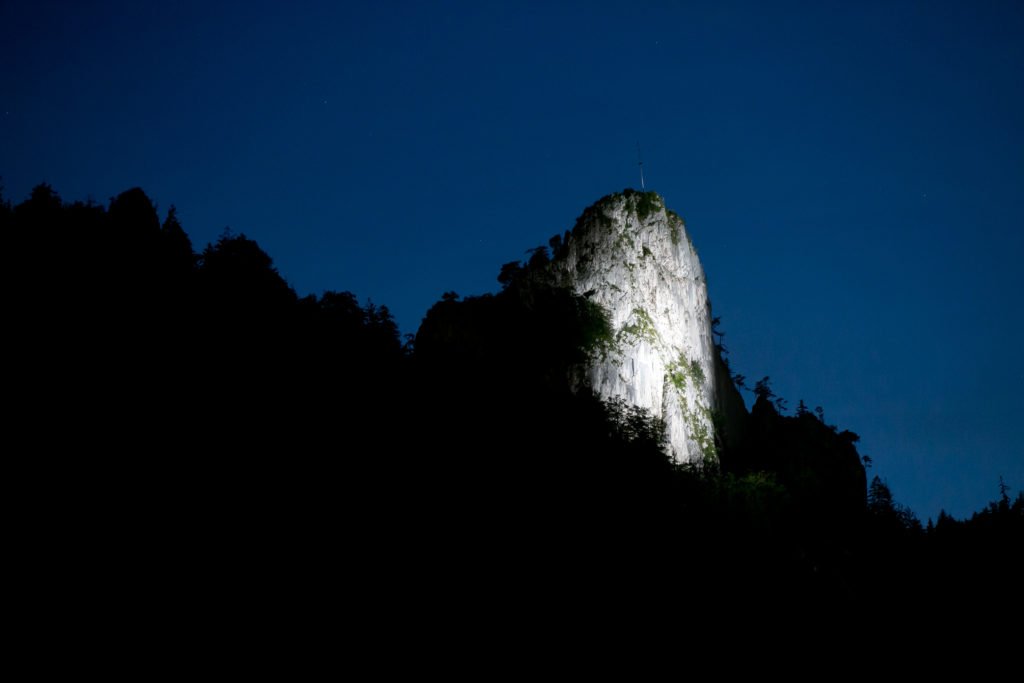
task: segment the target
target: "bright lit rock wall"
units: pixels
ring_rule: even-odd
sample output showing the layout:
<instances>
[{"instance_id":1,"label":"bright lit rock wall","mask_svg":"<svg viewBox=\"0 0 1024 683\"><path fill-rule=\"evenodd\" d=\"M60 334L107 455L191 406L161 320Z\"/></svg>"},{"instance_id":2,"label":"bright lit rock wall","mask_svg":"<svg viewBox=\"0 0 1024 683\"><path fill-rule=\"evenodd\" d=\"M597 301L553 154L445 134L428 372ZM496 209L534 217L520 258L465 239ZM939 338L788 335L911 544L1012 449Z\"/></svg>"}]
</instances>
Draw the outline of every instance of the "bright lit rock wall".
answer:
<instances>
[{"instance_id":1,"label":"bright lit rock wall","mask_svg":"<svg viewBox=\"0 0 1024 683\"><path fill-rule=\"evenodd\" d=\"M597 352L586 372L593 389L604 398L620 397L631 404L644 408L665 421L672 456L679 462L702 462L716 459L712 413L719 409L715 386L716 352L712 337L710 308L703 269L680 217L665 208L662 198L654 193L627 192L603 198L583 214L569 238L563 254L551 265L558 281L606 308L613 331L613 339Z\"/></svg>"}]
</instances>

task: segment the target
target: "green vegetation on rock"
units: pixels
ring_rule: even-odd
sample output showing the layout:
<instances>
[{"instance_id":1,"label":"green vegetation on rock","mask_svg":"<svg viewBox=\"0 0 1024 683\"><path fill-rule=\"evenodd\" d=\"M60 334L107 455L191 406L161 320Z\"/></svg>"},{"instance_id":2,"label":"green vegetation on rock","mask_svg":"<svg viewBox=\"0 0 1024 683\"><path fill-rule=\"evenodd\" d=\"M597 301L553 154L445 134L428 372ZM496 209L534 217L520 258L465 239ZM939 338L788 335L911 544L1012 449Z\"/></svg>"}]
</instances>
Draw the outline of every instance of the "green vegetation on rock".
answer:
<instances>
[{"instance_id":1,"label":"green vegetation on rock","mask_svg":"<svg viewBox=\"0 0 1024 683\"><path fill-rule=\"evenodd\" d=\"M645 309L641 307L637 307L633 311L634 322L628 323L622 327L617 336L618 339L623 339L627 337L632 337L654 343L658 340L658 334L651 318Z\"/></svg>"},{"instance_id":2,"label":"green vegetation on rock","mask_svg":"<svg viewBox=\"0 0 1024 683\"><path fill-rule=\"evenodd\" d=\"M693 383L694 388L699 389L704 385L706 378L703 368L697 360L689 360L684 353L680 353L679 358L669 363L666 367L667 374L670 381L680 392L685 391L687 380Z\"/></svg>"},{"instance_id":3,"label":"green vegetation on rock","mask_svg":"<svg viewBox=\"0 0 1024 683\"><path fill-rule=\"evenodd\" d=\"M644 192L637 195L636 201L636 208L637 214L641 220L645 220L649 216L663 209L663 202L660 196L653 192Z\"/></svg>"},{"instance_id":4,"label":"green vegetation on rock","mask_svg":"<svg viewBox=\"0 0 1024 683\"><path fill-rule=\"evenodd\" d=\"M683 418L688 428L689 436L692 441L697 444L702 456L701 468L714 471L718 469L719 463L718 453L712 428L709 428L709 424L713 424L713 415L711 410L699 402L692 410L684 393L680 392L679 397Z\"/></svg>"},{"instance_id":5,"label":"green vegetation on rock","mask_svg":"<svg viewBox=\"0 0 1024 683\"><path fill-rule=\"evenodd\" d=\"M675 212L669 209L666 209L666 213L668 217L668 223L673 244L678 244L682 233L685 229L685 221ZM689 236L687 235L688 243L689 241Z\"/></svg>"},{"instance_id":6,"label":"green vegetation on rock","mask_svg":"<svg viewBox=\"0 0 1024 683\"><path fill-rule=\"evenodd\" d=\"M669 380L680 393L684 392L686 387L686 375L670 366L667 369Z\"/></svg>"},{"instance_id":7,"label":"green vegetation on rock","mask_svg":"<svg viewBox=\"0 0 1024 683\"><path fill-rule=\"evenodd\" d=\"M697 360L691 360L689 364L690 376L696 386L701 387L704 383L706 378L703 369Z\"/></svg>"}]
</instances>

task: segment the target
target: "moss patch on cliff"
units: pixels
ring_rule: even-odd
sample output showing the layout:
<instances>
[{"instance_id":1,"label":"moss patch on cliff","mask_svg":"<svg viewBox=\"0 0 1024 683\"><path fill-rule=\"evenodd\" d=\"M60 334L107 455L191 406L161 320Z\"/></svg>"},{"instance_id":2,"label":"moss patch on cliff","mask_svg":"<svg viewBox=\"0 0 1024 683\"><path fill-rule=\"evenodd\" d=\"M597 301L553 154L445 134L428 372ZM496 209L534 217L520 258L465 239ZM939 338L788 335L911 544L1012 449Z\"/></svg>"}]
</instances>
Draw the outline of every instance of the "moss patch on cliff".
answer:
<instances>
[{"instance_id":1,"label":"moss patch on cliff","mask_svg":"<svg viewBox=\"0 0 1024 683\"><path fill-rule=\"evenodd\" d=\"M691 409L685 396L681 394L680 399L683 417L689 432L689 437L698 447L703 458L702 467L707 468L717 469L719 465L719 459L713 431L714 417L710 409L699 403Z\"/></svg>"},{"instance_id":2,"label":"moss patch on cliff","mask_svg":"<svg viewBox=\"0 0 1024 683\"><path fill-rule=\"evenodd\" d=\"M670 231L670 236L673 243L677 245L679 243L682 231L685 229L685 223L681 217L678 214L671 210L667 209L666 211L668 218L668 224Z\"/></svg>"},{"instance_id":3,"label":"moss patch on cliff","mask_svg":"<svg viewBox=\"0 0 1024 683\"><path fill-rule=\"evenodd\" d=\"M617 336L617 340L623 340L630 337L647 341L654 344L658 338L658 334L654 326L653 321L645 309L641 307L633 309L632 316L633 321L626 324L622 327Z\"/></svg>"},{"instance_id":4,"label":"moss patch on cliff","mask_svg":"<svg viewBox=\"0 0 1024 683\"><path fill-rule=\"evenodd\" d=\"M689 374L695 385L695 386L700 387L704 384L706 378L703 369L697 360L691 360L689 363Z\"/></svg>"},{"instance_id":5,"label":"moss patch on cliff","mask_svg":"<svg viewBox=\"0 0 1024 683\"><path fill-rule=\"evenodd\" d=\"M664 205L660 196L653 192L644 192L636 195L635 204L638 217L642 220L646 220L647 217L663 209Z\"/></svg>"},{"instance_id":6,"label":"moss patch on cliff","mask_svg":"<svg viewBox=\"0 0 1024 683\"><path fill-rule=\"evenodd\" d=\"M685 393L687 377L684 372L679 371L678 367L674 363L668 365L667 369L668 379L680 394Z\"/></svg>"},{"instance_id":7,"label":"moss patch on cliff","mask_svg":"<svg viewBox=\"0 0 1024 683\"><path fill-rule=\"evenodd\" d=\"M691 381L695 389L701 389L706 381L706 376L702 367L697 360L689 360L684 353L680 353L679 358L667 364L666 369L669 380L676 388L680 393L685 392L687 381Z\"/></svg>"},{"instance_id":8,"label":"moss patch on cliff","mask_svg":"<svg viewBox=\"0 0 1024 683\"><path fill-rule=\"evenodd\" d=\"M603 307L596 303L586 299L578 300L580 308L580 324L583 340L582 348L592 356L598 355L603 356L614 346L615 340L612 327L608 319L607 313Z\"/></svg>"},{"instance_id":9,"label":"moss patch on cliff","mask_svg":"<svg viewBox=\"0 0 1024 683\"><path fill-rule=\"evenodd\" d=\"M627 246L629 251L635 251L636 247L635 241L628 228L628 223L627 225L627 229L619 233L616 238L615 247L620 251L627 251Z\"/></svg>"},{"instance_id":10,"label":"moss patch on cliff","mask_svg":"<svg viewBox=\"0 0 1024 683\"><path fill-rule=\"evenodd\" d=\"M617 202L625 200L627 212L635 212L639 218L645 219L652 214L664 209L664 199L655 192L640 192L628 187L621 192L613 193L603 197L585 211L577 221L578 225L592 210L603 211L608 208L612 208Z\"/></svg>"}]
</instances>

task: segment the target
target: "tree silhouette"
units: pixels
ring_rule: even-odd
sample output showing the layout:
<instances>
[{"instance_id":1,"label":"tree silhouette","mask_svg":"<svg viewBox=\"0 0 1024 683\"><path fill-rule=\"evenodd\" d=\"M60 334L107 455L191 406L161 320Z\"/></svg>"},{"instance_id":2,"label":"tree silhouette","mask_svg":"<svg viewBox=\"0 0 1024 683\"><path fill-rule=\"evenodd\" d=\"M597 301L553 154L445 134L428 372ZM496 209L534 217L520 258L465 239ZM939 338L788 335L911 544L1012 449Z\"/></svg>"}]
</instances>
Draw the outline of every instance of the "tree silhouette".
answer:
<instances>
[{"instance_id":1,"label":"tree silhouette","mask_svg":"<svg viewBox=\"0 0 1024 683\"><path fill-rule=\"evenodd\" d=\"M894 500L890 488L876 475L872 480L869 487L867 497L868 509L874 514L880 516L894 514L895 510Z\"/></svg>"},{"instance_id":2,"label":"tree silhouette","mask_svg":"<svg viewBox=\"0 0 1024 683\"><path fill-rule=\"evenodd\" d=\"M1006 485L1002 475L999 475L999 485L1000 503L1002 507L1008 508L1010 503L1009 494L1010 487Z\"/></svg>"},{"instance_id":3,"label":"tree silhouette","mask_svg":"<svg viewBox=\"0 0 1024 683\"><path fill-rule=\"evenodd\" d=\"M503 288L507 287L517 281L524 271L521 262L515 261L504 264L501 268L498 279Z\"/></svg>"},{"instance_id":4,"label":"tree silhouette","mask_svg":"<svg viewBox=\"0 0 1024 683\"><path fill-rule=\"evenodd\" d=\"M721 331L721 317L714 317L711 322L712 332L715 346L718 350L719 354L723 356L728 355L729 351L724 345L724 339L725 333Z\"/></svg>"},{"instance_id":5,"label":"tree silhouette","mask_svg":"<svg viewBox=\"0 0 1024 683\"><path fill-rule=\"evenodd\" d=\"M281 313L288 306L295 303L298 297L273 266L271 258L253 241L242 234L235 236L225 232L215 244L207 245L199 259L199 282L203 295L216 314L229 316L236 322L245 319L252 321Z\"/></svg>"},{"instance_id":6,"label":"tree silhouette","mask_svg":"<svg viewBox=\"0 0 1024 683\"><path fill-rule=\"evenodd\" d=\"M771 401L777 397L770 387L770 378L766 376L756 382L753 392L757 399L763 399Z\"/></svg>"},{"instance_id":7,"label":"tree silhouette","mask_svg":"<svg viewBox=\"0 0 1024 683\"><path fill-rule=\"evenodd\" d=\"M191 241L183 229L177 215L176 207L172 205L169 210L161 228L161 250L163 266L167 273L168 277L181 277L192 272L196 264L196 258Z\"/></svg>"}]
</instances>

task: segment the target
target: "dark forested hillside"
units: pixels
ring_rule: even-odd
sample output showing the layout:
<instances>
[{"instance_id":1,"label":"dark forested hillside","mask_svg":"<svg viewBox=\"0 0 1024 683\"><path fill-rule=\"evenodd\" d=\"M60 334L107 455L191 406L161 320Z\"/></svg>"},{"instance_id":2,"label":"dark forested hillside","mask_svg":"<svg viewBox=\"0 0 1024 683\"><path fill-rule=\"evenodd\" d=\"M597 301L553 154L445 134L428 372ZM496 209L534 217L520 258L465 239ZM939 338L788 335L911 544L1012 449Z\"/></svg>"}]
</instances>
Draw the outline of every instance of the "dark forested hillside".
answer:
<instances>
[{"instance_id":1,"label":"dark forested hillside","mask_svg":"<svg viewBox=\"0 0 1024 683\"><path fill-rule=\"evenodd\" d=\"M19 205L0 200L6 264L8 415L23 472L21 494L41 537L95 571L131 556L141 569L123 581L142 587L176 575L175 595L216 592L242 602L247 591L284 581L304 597L340 590L355 610L461 607L493 615L512 608L638 600L667 611L704 608L736 614L798 609L822 614L857 615L866 600L885 600L889 610L921 614L942 605L999 610L1020 606L1024 542L1024 496L1000 489L998 500L966 521L943 516L923 527L876 476L868 488L854 433L831 427L802 407L787 417L762 383L742 439L726 440L720 467L677 466L665 455L663 427L647 414L620 403L601 402L579 384L575 368L608 332L602 312L583 297L525 276L529 265L503 269L500 293L464 299L450 291L429 311L415 337L403 340L386 306L360 302L348 291L299 296L276 269L270 256L243 234L226 233L197 253L172 208L161 218L142 189L130 189L104 205L65 201L43 184Z\"/></svg>"}]
</instances>

